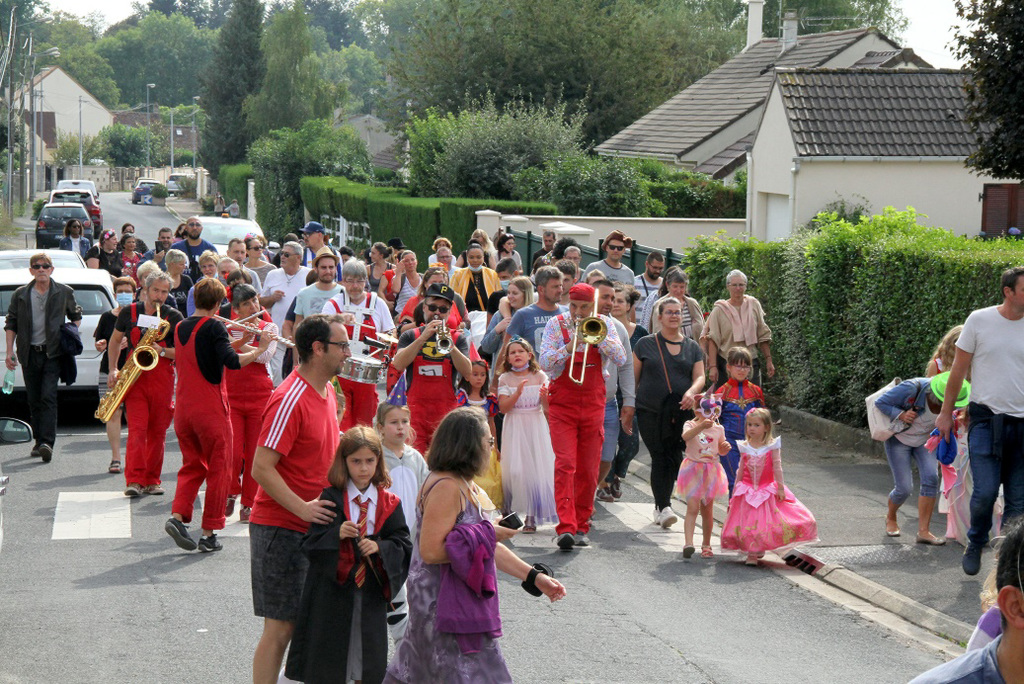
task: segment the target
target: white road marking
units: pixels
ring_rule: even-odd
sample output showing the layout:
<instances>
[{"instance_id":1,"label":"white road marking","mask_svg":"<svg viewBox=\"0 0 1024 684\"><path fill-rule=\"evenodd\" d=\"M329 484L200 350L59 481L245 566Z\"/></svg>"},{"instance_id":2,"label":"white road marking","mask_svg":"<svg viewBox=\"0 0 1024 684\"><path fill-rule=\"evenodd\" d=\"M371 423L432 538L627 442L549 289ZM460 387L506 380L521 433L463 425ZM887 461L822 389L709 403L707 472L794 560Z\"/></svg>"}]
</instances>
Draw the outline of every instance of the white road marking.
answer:
<instances>
[{"instance_id":1,"label":"white road marking","mask_svg":"<svg viewBox=\"0 0 1024 684\"><path fill-rule=\"evenodd\" d=\"M55 511L52 536L52 540L88 539L131 538L131 520L130 499L121 492L88 492L59 492Z\"/></svg>"}]
</instances>

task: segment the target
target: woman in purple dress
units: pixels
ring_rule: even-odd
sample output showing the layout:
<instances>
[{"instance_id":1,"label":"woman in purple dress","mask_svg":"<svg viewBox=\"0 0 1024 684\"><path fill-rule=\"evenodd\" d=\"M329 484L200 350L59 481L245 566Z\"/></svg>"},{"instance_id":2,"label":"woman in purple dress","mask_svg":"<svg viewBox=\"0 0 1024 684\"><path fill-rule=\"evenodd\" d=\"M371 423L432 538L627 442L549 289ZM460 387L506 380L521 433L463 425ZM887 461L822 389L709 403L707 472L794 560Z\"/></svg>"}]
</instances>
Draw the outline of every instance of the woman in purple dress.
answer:
<instances>
[{"instance_id":1,"label":"woman in purple dress","mask_svg":"<svg viewBox=\"0 0 1024 684\"><path fill-rule=\"evenodd\" d=\"M542 592L553 602L566 596L566 590L558 581L528 565L500 542L514 536L514 531L491 524L481 507L478 491L472 480L488 464L492 443L487 418L479 408L463 407L450 412L438 426L426 457L431 472L420 491L417 507L417 531L407 584L409 616L408 628L388 669L385 682L461 682L472 683L513 681L496 640L501 634L496 591L496 568L521 580L530 593Z\"/></svg>"}]
</instances>

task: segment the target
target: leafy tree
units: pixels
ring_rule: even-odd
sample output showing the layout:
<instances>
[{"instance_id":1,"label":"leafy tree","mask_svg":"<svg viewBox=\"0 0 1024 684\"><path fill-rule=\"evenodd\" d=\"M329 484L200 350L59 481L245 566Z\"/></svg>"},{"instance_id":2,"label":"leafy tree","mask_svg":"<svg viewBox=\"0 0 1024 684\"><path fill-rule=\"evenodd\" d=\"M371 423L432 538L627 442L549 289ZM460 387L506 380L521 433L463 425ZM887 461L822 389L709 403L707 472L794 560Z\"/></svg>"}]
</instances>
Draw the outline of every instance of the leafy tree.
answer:
<instances>
[{"instance_id":1,"label":"leafy tree","mask_svg":"<svg viewBox=\"0 0 1024 684\"><path fill-rule=\"evenodd\" d=\"M571 215L625 216L632 217L665 216L665 205L652 197L639 160L619 158L604 158L577 154L569 157L551 160L542 168L530 168L515 174L516 198L531 201L549 201L557 205L560 212Z\"/></svg>"},{"instance_id":2,"label":"leafy tree","mask_svg":"<svg viewBox=\"0 0 1024 684\"><path fill-rule=\"evenodd\" d=\"M352 8L363 30L368 46L382 62L388 59L392 50L399 48L416 24L417 13L428 0L363 0Z\"/></svg>"},{"instance_id":3,"label":"leafy tree","mask_svg":"<svg viewBox=\"0 0 1024 684\"><path fill-rule=\"evenodd\" d=\"M176 11L176 0L150 0L149 5L149 11L161 13L168 17Z\"/></svg>"},{"instance_id":4,"label":"leafy tree","mask_svg":"<svg viewBox=\"0 0 1024 684\"><path fill-rule=\"evenodd\" d=\"M121 124L114 124L101 130L99 136L103 152L102 156L106 159L111 166L120 167L131 167L144 165L146 161L147 136L145 127L131 127Z\"/></svg>"},{"instance_id":5,"label":"leafy tree","mask_svg":"<svg viewBox=\"0 0 1024 684\"><path fill-rule=\"evenodd\" d=\"M344 87L348 95L345 109L346 113L371 113L376 111L381 96L386 88L384 67L373 52L357 45L350 45L338 50L329 51L322 56L323 75L326 80Z\"/></svg>"},{"instance_id":6,"label":"leafy tree","mask_svg":"<svg viewBox=\"0 0 1024 684\"><path fill-rule=\"evenodd\" d=\"M303 7L308 17L310 26L323 29L330 49L336 50L348 45L365 42L365 36L351 7L353 3L348 0L303 0ZM279 0L270 6L271 18L279 13L290 11L293 3L288 0Z\"/></svg>"},{"instance_id":7,"label":"leafy tree","mask_svg":"<svg viewBox=\"0 0 1024 684\"><path fill-rule=\"evenodd\" d=\"M1024 127L1024 94L1020 86L1024 72L1024 6L1005 0L982 2L974 0L956 0L957 13L967 26L957 26L957 57L964 61L964 69L973 75L965 81L968 105L967 120L977 139L978 149L967 159L967 164L978 172L997 177L1024 180L1024 140L1020 134Z\"/></svg>"},{"instance_id":8,"label":"leafy tree","mask_svg":"<svg viewBox=\"0 0 1024 684\"><path fill-rule=\"evenodd\" d=\"M79 151L79 136L59 129L56 132L56 147L53 153L53 161L55 166L63 168L77 166L80 158ZM89 164L90 159L103 157L103 146L99 136L82 135L82 153L81 158L84 164Z\"/></svg>"},{"instance_id":9,"label":"leafy tree","mask_svg":"<svg viewBox=\"0 0 1024 684\"><path fill-rule=\"evenodd\" d=\"M119 106L121 97L111 66L95 50L100 31L98 22L103 19L95 13L82 18L63 12L56 12L47 23L38 24L34 34L35 42L33 51L42 51L50 47L58 47L61 52L60 57L52 59L52 63L62 68L105 105L112 108Z\"/></svg>"},{"instance_id":10,"label":"leafy tree","mask_svg":"<svg viewBox=\"0 0 1024 684\"><path fill-rule=\"evenodd\" d=\"M262 227L277 238L303 224L303 212L299 184L302 176L342 176L360 182L369 180L371 176L370 158L365 144L352 128L334 128L327 119L315 119L304 123L298 130L286 129L275 130L255 141L249 151L249 161L252 165L258 211L258 219Z\"/></svg>"},{"instance_id":11,"label":"leafy tree","mask_svg":"<svg viewBox=\"0 0 1024 684\"><path fill-rule=\"evenodd\" d=\"M170 105L192 102L192 97L200 92L199 74L205 71L212 58L215 36L213 31L196 27L190 19L179 14L167 16L159 12L150 12L134 26L104 36L97 44L97 52L108 61L114 72L114 77L125 101L131 104L146 101L146 83L155 83L156 87L151 96L151 102L157 101Z\"/></svg>"},{"instance_id":12,"label":"leafy tree","mask_svg":"<svg viewBox=\"0 0 1024 684\"><path fill-rule=\"evenodd\" d=\"M234 0L226 22L219 33L213 59L203 78L202 103L208 118L204 127L203 152L205 164L216 173L220 165L242 161L253 138L246 125L242 110L245 98L259 90L265 74L265 62L262 47L264 6L261 0Z\"/></svg>"},{"instance_id":13,"label":"leafy tree","mask_svg":"<svg viewBox=\"0 0 1024 684\"><path fill-rule=\"evenodd\" d=\"M296 0L291 9L280 13L271 20L262 41L266 64L266 72L259 92L247 98L243 106L247 126L251 134L258 136L279 128L297 128L308 120L332 116L339 99L339 89L321 77L321 60L313 53L307 18L300 1Z\"/></svg>"},{"instance_id":14,"label":"leafy tree","mask_svg":"<svg viewBox=\"0 0 1024 684\"><path fill-rule=\"evenodd\" d=\"M765 36L778 37L781 33L781 17L788 11L797 11L802 20L800 33L805 34L873 26L878 28L891 38L898 40L907 27L907 21L901 10L900 3L895 0L766 0L764 7L763 31ZM740 7L738 13L742 14L746 7Z\"/></svg>"}]
</instances>

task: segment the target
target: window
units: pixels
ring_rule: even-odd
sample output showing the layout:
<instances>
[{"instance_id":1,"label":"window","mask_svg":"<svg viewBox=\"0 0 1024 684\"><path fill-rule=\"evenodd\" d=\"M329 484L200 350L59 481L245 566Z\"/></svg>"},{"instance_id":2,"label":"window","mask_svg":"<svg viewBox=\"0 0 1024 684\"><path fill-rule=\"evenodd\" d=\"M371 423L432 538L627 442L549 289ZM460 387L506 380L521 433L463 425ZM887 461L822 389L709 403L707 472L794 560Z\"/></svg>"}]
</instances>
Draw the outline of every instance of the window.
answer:
<instances>
[{"instance_id":1,"label":"window","mask_svg":"<svg viewBox=\"0 0 1024 684\"><path fill-rule=\"evenodd\" d=\"M1009 228L1014 227L1024 229L1024 184L985 184L982 196L982 232L987 236L997 236L1004 235Z\"/></svg>"}]
</instances>

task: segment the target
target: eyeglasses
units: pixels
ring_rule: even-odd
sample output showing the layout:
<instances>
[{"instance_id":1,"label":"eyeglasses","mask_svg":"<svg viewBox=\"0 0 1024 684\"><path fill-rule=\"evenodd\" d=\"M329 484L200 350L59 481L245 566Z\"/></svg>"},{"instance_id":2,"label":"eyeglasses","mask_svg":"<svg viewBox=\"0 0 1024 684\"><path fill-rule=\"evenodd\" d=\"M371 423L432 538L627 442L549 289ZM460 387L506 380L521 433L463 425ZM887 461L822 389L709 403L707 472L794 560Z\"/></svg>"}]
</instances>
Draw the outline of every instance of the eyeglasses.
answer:
<instances>
[{"instance_id":1,"label":"eyeglasses","mask_svg":"<svg viewBox=\"0 0 1024 684\"><path fill-rule=\"evenodd\" d=\"M281 254L282 258L292 257L295 256L299 256L299 254L292 252L283 252L282 250Z\"/></svg>"},{"instance_id":2,"label":"eyeglasses","mask_svg":"<svg viewBox=\"0 0 1024 684\"><path fill-rule=\"evenodd\" d=\"M47 264L36 263L38 264L33 264L29 267L33 270L44 270L51 269L53 265Z\"/></svg>"},{"instance_id":3,"label":"eyeglasses","mask_svg":"<svg viewBox=\"0 0 1024 684\"><path fill-rule=\"evenodd\" d=\"M450 307L439 306L439 305L428 304L427 307L429 311L433 313L438 312L443 314L447 314L450 310Z\"/></svg>"},{"instance_id":4,"label":"eyeglasses","mask_svg":"<svg viewBox=\"0 0 1024 684\"><path fill-rule=\"evenodd\" d=\"M495 441L494 437L489 437L488 439L488 443L490 447L493 447L495 445Z\"/></svg>"},{"instance_id":5,"label":"eyeglasses","mask_svg":"<svg viewBox=\"0 0 1024 684\"><path fill-rule=\"evenodd\" d=\"M344 351L349 350L350 346L350 342L344 342L326 341L325 344L330 345L335 345Z\"/></svg>"},{"instance_id":6,"label":"eyeglasses","mask_svg":"<svg viewBox=\"0 0 1024 684\"><path fill-rule=\"evenodd\" d=\"M622 251L625 249L625 245L611 245L608 244L604 245L605 250Z\"/></svg>"},{"instance_id":7,"label":"eyeglasses","mask_svg":"<svg viewBox=\"0 0 1024 684\"><path fill-rule=\"evenodd\" d=\"M680 311L666 311L661 315L668 317L680 317L682 316L682 312Z\"/></svg>"},{"instance_id":8,"label":"eyeglasses","mask_svg":"<svg viewBox=\"0 0 1024 684\"><path fill-rule=\"evenodd\" d=\"M202 224L198 222L187 222L187 227L202 227Z\"/></svg>"},{"instance_id":9,"label":"eyeglasses","mask_svg":"<svg viewBox=\"0 0 1024 684\"><path fill-rule=\"evenodd\" d=\"M344 278L342 281L348 284L365 284L368 280L364 278Z\"/></svg>"}]
</instances>

